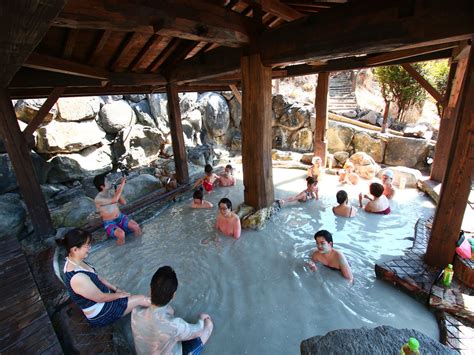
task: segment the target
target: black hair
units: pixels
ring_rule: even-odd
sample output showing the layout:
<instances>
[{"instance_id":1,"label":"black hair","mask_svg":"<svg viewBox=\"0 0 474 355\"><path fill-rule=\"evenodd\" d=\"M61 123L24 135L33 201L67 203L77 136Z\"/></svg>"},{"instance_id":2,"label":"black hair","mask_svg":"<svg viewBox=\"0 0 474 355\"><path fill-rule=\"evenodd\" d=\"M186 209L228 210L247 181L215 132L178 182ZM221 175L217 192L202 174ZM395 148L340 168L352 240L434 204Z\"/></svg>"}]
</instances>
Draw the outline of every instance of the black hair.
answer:
<instances>
[{"instance_id":1,"label":"black hair","mask_svg":"<svg viewBox=\"0 0 474 355\"><path fill-rule=\"evenodd\" d=\"M92 238L90 232L84 229L79 228L75 228L70 230L66 233L62 239L56 240L56 243L60 246L64 247L69 254L71 248L75 247L79 248L88 243Z\"/></svg>"},{"instance_id":2,"label":"black hair","mask_svg":"<svg viewBox=\"0 0 474 355\"><path fill-rule=\"evenodd\" d=\"M227 198L223 198L219 201L218 206L222 203L224 203L230 211L231 209L232 211L232 202Z\"/></svg>"},{"instance_id":3,"label":"black hair","mask_svg":"<svg viewBox=\"0 0 474 355\"><path fill-rule=\"evenodd\" d=\"M348 196L347 192L343 190L339 190L336 194L337 203L340 204L344 203L348 198Z\"/></svg>"},{"instance_id":4,"label":"black hair","mask_svg":"<svg viewBox=\"0 0 474 355\"><path fill-rule=\"evenodd\" d=\"M332 235L329 231L325 230L321 230L317 232L316 232L314 236L315 241L317 238L318 237L323 237L326 241L332 245L333 244L333 240Z\"/></svg>"},{"instance_id":5,"label":"black hair","mask_svg":"<svg viewBox=\"0 0 474 355\"><path fill-rule=\"evenodd\" d=\"M105 186L105 179L108 172L102 174L100 174L94 177L93 182L98 191L99 191L103 190L100 188L103 186Z\"/></svg>"},{"instance_id":6,"label":"black hair","mask_svg":"<svg viewBox=\"0 0 474 355\"><path fill-rule=\"evenodd\" d=\"M227 164L225 167L225 169L231 169L232 171L233 168L231 164Z\"/></svg>"},{"instance_id":7,"label":"black hair","mask_svg":"<svg viewBox=\"0 0 474 355\"><path fill-rule=\"evenodd\" d=\"M206 164L204 168L205 173L208 173L209 174L213 172L213 168L210 164Z\"/></svg>"},{"instance_id":8,"label":"black hair","mask_svg":"<svg viewBox=\"0 0 474 355\"><path fill-rule=\"evenodd\" d=\"M153 276L150 283L151 295L151 301L153 305L159 306L163 306L169 303L177 289L178 285L177 277L175 271L169 266L163 266L158 269Z\"/></svg>"},{"instance_id":9,"label":"black hair","mask_svg":"<svg viewBox=\"0 0 474 355\"><path fill-rule=\"evenodd\" d=\"M201 189L197 189L199 190L195 190L193 194L193 199L197 199L202 200L203 198L203 193Z\"/></svg>"},{"instance_id":10,"label":"black hair","mask_svg":"<svg viewBox=\"0 0 474 355\"><path fill-rule=\"evenodd\" d=\"M307 176L306 181L308 185L312 185L319 182L318 181L318 180L313 177L308 177Z\"/></svg>"},{"instance_id":11,"label":"black hair","mask_svg":"<svg viewBox=\"0 0 474 355\"><path fill-rule=\"evenodd\" d=\"M370 184L369 189L370 192L373 196L378 198L378 197L382 196L382 195L384 191L384 187L382 184L374 182Z\"/></svg>"}]
</instances>

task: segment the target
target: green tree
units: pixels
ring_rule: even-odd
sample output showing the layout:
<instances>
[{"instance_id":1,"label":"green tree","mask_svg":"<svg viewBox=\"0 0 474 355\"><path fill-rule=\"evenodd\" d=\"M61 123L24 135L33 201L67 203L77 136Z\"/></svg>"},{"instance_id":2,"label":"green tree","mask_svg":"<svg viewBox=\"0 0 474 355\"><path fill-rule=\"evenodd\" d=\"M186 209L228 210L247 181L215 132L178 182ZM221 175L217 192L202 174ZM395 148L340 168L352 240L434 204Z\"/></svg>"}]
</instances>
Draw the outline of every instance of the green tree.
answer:
<instances>
[{"instance_id":1,"label":"green tree","mask_svg":"<svg viewBox=\"0 0 474 355\"><path fill-rule=\"evenodd\" d=\"M424 89L420 86L416 80L399 65L392 66L384 66L375 68L374 73L377 80L381 86L382 95L387 105L388 102L396 102L398 110L396 120L399 122L404 122L404 115L409 108L424 101L426 97ZM416 63L412 66L422 75L426 74L424 68L421 64Z\"/></svg>"},{"instance_id":2,"label":"green tree","mask_svg":"<svg viewBox=\"0 0 474 355\"><path fill-rule=\"evenodd\" d=\"M446 93L449 71L449 64L447 58L442 60L429 61L425 63L425 70L427 73L427 79L434 88L444 97ZM443 105L437 101L436 103L438 114L441 118L443 114Z\"/></svg>"}]
</instances>

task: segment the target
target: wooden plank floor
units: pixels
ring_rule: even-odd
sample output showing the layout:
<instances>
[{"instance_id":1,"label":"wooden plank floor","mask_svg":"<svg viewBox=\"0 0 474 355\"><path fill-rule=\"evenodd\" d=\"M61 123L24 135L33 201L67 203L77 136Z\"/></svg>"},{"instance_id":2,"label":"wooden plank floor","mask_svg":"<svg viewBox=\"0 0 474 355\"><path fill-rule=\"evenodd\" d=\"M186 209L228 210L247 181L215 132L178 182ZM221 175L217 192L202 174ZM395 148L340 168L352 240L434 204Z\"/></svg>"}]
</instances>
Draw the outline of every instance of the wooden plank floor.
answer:
<instances>
[{"instance_id":1,"label":"wooden plank floor","mask_svg":"<svg viewBox=\"0 0 474 355\"><path fill-rule=\"evenodd\" d=\"M17 354L21 353L28 354L62 354L62 350L32 275L26 259L15 236L8 236L0 240L0 354Z\"/></svg>"}]
</instances>

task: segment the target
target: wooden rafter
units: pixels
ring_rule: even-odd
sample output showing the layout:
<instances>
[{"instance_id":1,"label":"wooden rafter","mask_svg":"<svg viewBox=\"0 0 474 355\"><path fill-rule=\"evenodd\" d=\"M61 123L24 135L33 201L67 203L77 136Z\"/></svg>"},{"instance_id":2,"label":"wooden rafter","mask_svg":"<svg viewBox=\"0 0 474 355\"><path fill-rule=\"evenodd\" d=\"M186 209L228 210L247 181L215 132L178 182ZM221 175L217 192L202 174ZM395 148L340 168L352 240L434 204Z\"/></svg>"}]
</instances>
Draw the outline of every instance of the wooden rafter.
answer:
<instances>
[{"instance_id":1,"label":"wooden rafter","mask_svg":"<svg viewBox=\"0 0 474 355\"><path fill-rule=\"evenodd\" d=\"M67 38L65 44L62 57L65 59L69 59L71 56L73 52L76 42L78 35L78 30L73 29L69 29L68 32Z\"/></svg>"},{"instance_id":2,"label":"wooden rafter","mask_svg":"<svg viewBox=\"0 0 474 355\"><path fill-rule=\"evenodd\" d=\"M93 65L97 60L103 48L107 42L112 32L111 30L105 30L103 31L102 31L94 47L89 56L88 65Z\"/></svg>"},{"instance_id":3,"label":"wooden rafter","mask_svg":"<svg viewBox=\"0 0 474 355\"><path fill-rule=\"evenodd\" d=\"M124 41L123 45L121 46L118 54L114 60L110 67L112 71L116 71L120 68L126 68L131 60L126 58L130 52L136 44L136 41L140 38L142 34L136 32L129 34Z\"/></svg>"},{"instance_id":4,"label":"wooden rafter","mask_svg":"<svg viewBox=\"0 0 474 355\"><path fill-rule=\"evenodd\" d=\"M173 38L166 47L155 59L148 67L147 70L149 72L156 72L160 67L171 55L174 51L180 44L182 40L178 38Z\"/></svg>"},{"instance_id":5,"label":"wooden rafter","mask_svg":"<svg viewBox=\"0 0 474 355\"><path fill-rule=\"evenodd\" d=\"M228 85L239 103L242 104L242 96L240 92L235 84Z\"/></svg>"},{"instance_id":6,"label":"wooden rafter","mask_svg":"<svg viewBox=\"0 0 474 355\"><path fill-rule=\"evenodd\" d=\"M151 36L145 45L140 51L130 64L129 67L131 71L137 71L146 65L147 58L150 53L155 53L159 51L162 47L165 41L169 41L171 39L164 37L155 34Z\"/></svg>"},{"instance_id":7,"label":"wooden rafter","mask_svg":"<svg viewBox=\"0 0 474 355\"><path fill-rule=\"evenodd\" d=\"M144 0L140 4L130 3L124 0L118 0L111 2L106 2L98 0L70 0L58 17L53 21L53 25L74 28L83 28L124 31L145 33L151 35L155 33L164 36L175 37L198 41L216 42L226 46L241 46L249 42L248 29L252 27L251 19L247 19L233 11L223 7L204 2L191 2L180 0L169 2L150 1Z\"/></svg>"},{"instance_id":8,"label":"wooden rafter","mask_svg":"<svg viewBox=\"0 0 474 355\"><path fill-rule=\"evenodd\" d=\"M305 16L305 15L289 6L278 0L261 0L261 5L263 10L273 15L283 19L287 21L291 21L296 20Z\"/></svg>"},{"instance_id":9,"label":"wooden rafter","mask_svg":"<svg viewBox=\"0 0 474 355\"><path fill-rule=\"evenodd\" d=\"M28 68L21 68L12 80L9 86L10 89L15 88L19 89L24 88L49 88L51 92L51 88L64 86L65 87L87 87L102 86L103 81L102 79L88 78L75 75L68 75L66 74Z\"/></svg>"},{"instance_id":10,"label":"wooden rafter","mask_svg":"<svg viewBox=\"0 0 474 355\"><path fill-rule=\"evenodd\" d=\"M420 74L418 72L412 65L408 64L402 64L402 67L421 85L438 103L442 104L444 103L443 96Z\"/></svg>"}]
</instances>

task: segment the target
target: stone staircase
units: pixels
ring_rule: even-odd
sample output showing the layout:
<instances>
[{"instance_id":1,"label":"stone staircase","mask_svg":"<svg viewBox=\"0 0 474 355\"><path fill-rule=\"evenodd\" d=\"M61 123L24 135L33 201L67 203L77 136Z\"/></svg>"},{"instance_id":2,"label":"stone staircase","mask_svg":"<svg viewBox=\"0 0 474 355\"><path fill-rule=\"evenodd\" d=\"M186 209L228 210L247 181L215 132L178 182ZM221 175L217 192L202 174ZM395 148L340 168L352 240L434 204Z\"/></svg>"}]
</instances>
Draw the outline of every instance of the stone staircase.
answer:
<instances>
[{"instance_id":1,"label":"stone staircase","mask_svg":"<svg viewBox=\"0 0 474 355\"><path fill-rule=\"evenodd\" d=\"M350 70L345 72L340 72L335 75L330 77L329 84L329 89L328 110L338 114L349 111L353 110L354 112L357 108L357 102L355 94L352 90L352 85L351 74Z\"/></svg>"}]
</instances>

